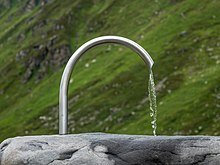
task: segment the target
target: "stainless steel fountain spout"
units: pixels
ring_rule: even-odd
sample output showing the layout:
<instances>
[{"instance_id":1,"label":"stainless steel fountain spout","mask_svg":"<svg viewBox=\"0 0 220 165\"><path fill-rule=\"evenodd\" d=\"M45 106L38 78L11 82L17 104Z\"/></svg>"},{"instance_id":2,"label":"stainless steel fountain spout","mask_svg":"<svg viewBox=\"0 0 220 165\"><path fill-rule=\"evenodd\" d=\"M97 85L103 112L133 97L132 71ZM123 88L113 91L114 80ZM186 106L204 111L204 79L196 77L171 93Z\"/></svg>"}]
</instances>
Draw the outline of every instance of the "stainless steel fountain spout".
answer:
<instances>
[{"instance_id":1,"label":"stainless steel fountain spout","mask_svg":"<svg viewBox=\"0 0 220 165\"><path fill-rule=\"evenodd\" d=\"M77 61L80 57L83 54L88 50L93 47L101 44L110 43L114 43L123 45L130 48L138 54L144 61L148 66L150 70L152 67L154 62L153 61L149 54L140 45L129 39L123 37L115 36L103 36L91 40L82 45L81 47L76 50L69 60L65 68L62 76L60 85L59 102L59 134L67 134L67 129L68 117L67 113L68 107L68 87L69 81L73 68Z\"/></svg>"}]
</instances>

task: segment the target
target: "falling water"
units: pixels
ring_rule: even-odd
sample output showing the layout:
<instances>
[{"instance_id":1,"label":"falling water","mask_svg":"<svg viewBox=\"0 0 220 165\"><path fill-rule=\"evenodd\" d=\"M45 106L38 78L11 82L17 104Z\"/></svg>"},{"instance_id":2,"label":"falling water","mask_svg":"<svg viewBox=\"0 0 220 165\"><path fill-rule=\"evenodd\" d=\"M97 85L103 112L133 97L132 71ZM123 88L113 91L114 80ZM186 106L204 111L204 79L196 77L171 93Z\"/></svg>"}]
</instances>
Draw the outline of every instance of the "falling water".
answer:
<instances>
[{"instance_id":1,"label":"falling water","mask_svg":"<svg viewBox=\"0 0 220 165\"><path fill-rule=\"evenodd\" d=\"M153 135L156 136L156 130L157 126L156 122L157 112L156 97L156 94L154 81L152 69L150 72L149 79L148 90L149 94L150 108L150 115L152 118L152 123L151 121L153 131Z\"/></svg>"}]
</instances>

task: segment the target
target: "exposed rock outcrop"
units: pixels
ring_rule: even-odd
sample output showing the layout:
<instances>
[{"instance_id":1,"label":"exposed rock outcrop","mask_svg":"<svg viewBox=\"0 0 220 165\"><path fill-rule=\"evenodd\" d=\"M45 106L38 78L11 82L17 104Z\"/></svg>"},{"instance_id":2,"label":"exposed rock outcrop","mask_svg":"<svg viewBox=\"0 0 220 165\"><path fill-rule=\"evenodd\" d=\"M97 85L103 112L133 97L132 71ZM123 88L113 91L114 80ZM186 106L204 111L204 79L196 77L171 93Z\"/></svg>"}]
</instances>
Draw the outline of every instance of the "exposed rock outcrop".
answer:
<instances>
[{"instance_id":1,"label":"exposed rock outcrop","mask_svg":"<svg viewBox=\"0 0 220 165\"><path fill-rule=\"evenodd\" d=\"M48 3L48 0L28 0L25 6L25 10L28 11L29 11L33 10L36 6L40 5L43 6Z\"/></svg>"},{"instance_id":2,"label":"exposed rock outcrop","mask_svg":"<svg viewBox=\"0 0 220 165\"><path fill-rule=\"evenodd\" d=\"M63 135L39 136L19 137L8 139L1 143L0 148L0 165L13 164L13 165L30 164L45 164L56 165L61 164L82 165L132 165L136 164L140 165L155 164L214 164L220 164L220 137L202 136L159 136L155 137L151 136L135 135L120 135L114 134L92 133L88 134Z\"/></svg>"},{"instance_id":3,"label":"exposed rock outcrop","mask_svg":"<svg viewBox=\"0 0 220 165\"><path fill-rule=\"evenodd\" d=\"M34 72L36 75L36 81L38 81L42 79L47 73L49 68L55 70L53 69L58 69L66 63L70 57L70 50L69 45L54 46L56 44L56 40L58 39L56 35L54 35L44 44L38 44L34 45L30 48L19 51L16 55L16 60L24 65L25 70L22 81L24 83L26 83L32 76Z\"/></svg>"}]
</instances>

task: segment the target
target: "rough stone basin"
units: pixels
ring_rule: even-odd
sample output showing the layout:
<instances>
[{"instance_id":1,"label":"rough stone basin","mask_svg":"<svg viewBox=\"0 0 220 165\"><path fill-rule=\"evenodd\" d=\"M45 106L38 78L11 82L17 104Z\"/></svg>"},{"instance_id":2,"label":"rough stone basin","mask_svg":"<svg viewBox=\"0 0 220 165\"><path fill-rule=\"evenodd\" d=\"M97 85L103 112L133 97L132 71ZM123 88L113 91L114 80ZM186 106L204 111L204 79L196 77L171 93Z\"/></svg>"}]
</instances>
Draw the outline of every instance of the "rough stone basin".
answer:
<instances>
[{"instance_id":1,"label":"rough stone basin","mask_svg":"<svg viewBox=\"0 0 220 165\"><path fill-rule=\"evenodd\" d=\"M86 134L62 135L40 136L35 136L17 137L5 140L0 146L0 165L23 165L25 164L38 165L52 164L51 165L98 165L131 165L166 164L194 164L211 164L216 165L220 164L220 137L204 136L156 136L130 135L109 134L99 133L84 133Z\"/></svg>"}]
</instances>

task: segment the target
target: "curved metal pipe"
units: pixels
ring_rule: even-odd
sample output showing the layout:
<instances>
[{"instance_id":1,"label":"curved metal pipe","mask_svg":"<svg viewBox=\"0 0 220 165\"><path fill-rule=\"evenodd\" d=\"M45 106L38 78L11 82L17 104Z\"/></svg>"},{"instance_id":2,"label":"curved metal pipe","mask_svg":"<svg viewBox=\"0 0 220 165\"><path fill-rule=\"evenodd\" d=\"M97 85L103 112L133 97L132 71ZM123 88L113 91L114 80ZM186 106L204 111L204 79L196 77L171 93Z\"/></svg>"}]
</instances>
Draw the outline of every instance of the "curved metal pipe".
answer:
<instances>
[{"instance_id":1,"label":"curved metal pipe","mask_svg":"<svg viewBox=\"0 0 220 165\"><path fill-rule=\"evenodd\" d=\"M138 54L144 61L148 66L150 70L153 65L153 61L149 54L140 45L129 39L123 37L115 36L103 36L91 40L82 45L81 47L76 50L69 60L65 68L62 76L60 85L59 102L59 134L67 134L67 129L68 117L67 113L68 107L68 86L70 77L74 66L77 61L81 56L83 54L88 50L93 47L101 44L110 43L115 43L123 45L130 48Z\"/></svg>"}]
</instances>

